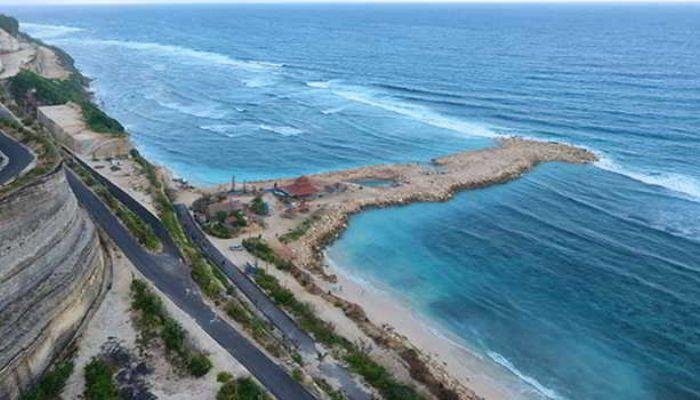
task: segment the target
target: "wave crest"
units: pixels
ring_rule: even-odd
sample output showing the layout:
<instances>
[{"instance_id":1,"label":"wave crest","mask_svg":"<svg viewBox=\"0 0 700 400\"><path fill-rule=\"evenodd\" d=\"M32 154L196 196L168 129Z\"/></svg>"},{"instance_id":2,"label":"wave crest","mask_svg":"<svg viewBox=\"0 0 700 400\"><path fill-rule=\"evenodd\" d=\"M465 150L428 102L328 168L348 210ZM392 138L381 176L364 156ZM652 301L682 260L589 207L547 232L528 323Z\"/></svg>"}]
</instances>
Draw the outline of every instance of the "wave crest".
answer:
<instances>
[{"instance_id":1,"label":"wave crest","mask_svg":"<svg viewBox=\"0 0 700 400\"><path fill-rule=\"evenodd\" d=\"M275 126L262 124L258 127L263 130L279 134L283 136L295 136L305 132L301 129L289 126Z\"/></svg>"},{"instance_id":2,"label":"wave crest","mask_svg":"<svg viewBox=\"0 0 700 400\"><path fill-rule=\"evenodd\" d=\"M119 40L79 39L63 39L62 41L68 41L86 45L119 47L137 51L149 52L161 56L183 58L213 64L231 66L242 69L255 72L263 72L282 68L283 64L272 63L263 61L245 60L238 60L224 54L214 52L198 50L180 46L163 44L152 42L146 42Z\"/></svg>"},{"instance_id":3,"label":"wave crest","mask_svg":"<svg viewBox=\"0 0 700 400\"><path fill-rule=\"evenodd\" d=\"M619 164L612 159L603 155L599 155L599 160L594 164L600 168L618 174L623 175L648 185L657 186L685 195L695 202L700 202L700 182L696 179L686 175L674 173L663 173L653 174L645 173L629 170Z\"/></svg>"},{"instance_id":4,"label":"wave crest","mask_svg":"<svg viewBox=\"0 0 700 400\"><path fill-rule=\"evenodd\" d=\"M469 122L459 118L445 115L425 106L401 101L368 88L346 85L341 85L333 81L313 81L305 83L309 87L329 90L335 95L350 101L385 110L414 120L427 125L471 136L494 138L503 136L484 126L477 123Z\"/></svg>"},{"instance_id":5,"label":"wave crest","mask_svg":"<svg viewBox=\"0 0 700 400\"><path fill-rule=\"evenodd\" d=\"M61 25L55 25L32 23L25 23L23 22L19 25L22 31L34 37L42 40L54 38L83 31L84 29L76 27Z\"/></svg>"},{"instance_id":6,"label":"wave crest","mask_svg":"<svg viewBox=\"0 0 700 400\"><path fill-rule=\"evenodd\" d=\"M500 354L492 351L488 351L487 354L492 360L502 366L522 380L537 390L541 394L549 399L556 400L563 400L563 398L552 389L546 387L534 378L523 373L514 366L510 361Z\"/></svg>"}]
</instances>

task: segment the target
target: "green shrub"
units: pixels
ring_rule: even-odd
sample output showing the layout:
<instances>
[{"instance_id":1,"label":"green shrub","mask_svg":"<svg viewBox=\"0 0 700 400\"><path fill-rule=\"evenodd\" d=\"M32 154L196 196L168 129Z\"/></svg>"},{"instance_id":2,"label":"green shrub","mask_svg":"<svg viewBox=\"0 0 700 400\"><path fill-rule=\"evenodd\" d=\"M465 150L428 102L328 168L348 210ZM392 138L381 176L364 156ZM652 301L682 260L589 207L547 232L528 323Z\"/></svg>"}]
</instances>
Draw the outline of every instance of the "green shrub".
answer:
<instances>
[{"instance_id":1,"label":"green shrub","mask_svg":"<svg viewBox=\"0 0 700 400\"><path fill-rule=\"evenodd\" d=\"M113 368L103 360L95 358L85 367L85 390L84 395L87 400L118 400L119 396L117 388L113 381Z\"/></svg>"},{"instance_id":2,"label":"green shrub","mask_svg":"<svg viewBox=\"0 0 700 400\"><path fill-rule=\"evenodd\" d=\"M12 17L5 15L0 15L0 29L5 31L11 35L15 37L19 34L19 24L18 20Z\"/></svg>"},{"instance_id":3,"label":"green shrub","mask_svg":"<svg viewBox=\"0 0 700 400\"><path fill-rule=\"evenodd\" d=\"M212 367L212 363L206 355L202 353L197 353L192 355L189 361L188 365L188 369L191 375L197 377L201 377L205 375L210 371Z\"/></svg>"},{"instance_id":4,"label":"green shrub","mask_svg":"<svg viewBox=\"0 0 700 400\"><path fill-rule=\"evenodd\" d=\"M168 318L163 322L163 326L161 332L161 337L165 345L166 350L170 352L183 353L185 346L185 335L184 331L176 321Z\"/></svg>"},{"instance_id":5,"label":"green shrub","mask_svg":"<svg viewBox=\"0 0 700 400\"><path fill-rule=\"evenodd\" d=\"M204 230L208 233L215 237L224 239L228 239L232 237L232 232L224 225L221 222L217 221L208 224L204 226Z\"/></svg>"},{"instance_id":6,"label":"green shrub","mask_svg":"<svg viewBox=\"0 0 700 400\"><path fill-rule=\"evenodd\" d=\"M224 371L217 373L217 381L221 383L225 383L230 381L233 379L233 375L231 373Z\"/></svg>"},{"instance_id":7,"label":"green shrub","mask_svg":"<svg viewBox=\"0 0 700 400\"><path fill-rule=\"evenodd\" d=\"M199 377L203 376L212 368L212 364L207 355L192 349L186 338L187 334L177 321L169 316L161 300L150 288L145 282L134 279L131 284L132 301L131 305L133 310L140 312L138 324L143 337L147 340L157 336L161 339L168 353L178 366L184 366L192 376Z\"/></svg>"},{"instance_id":8,"label":"green shrub","mask_svg":"<svg viewBox=\"0 0 700 400\"><path fill-rule=\"evenodd\" d=\"M85 90L79 76L74 74L67 80L49 79L28 70L23 70L9 80L10 84L10 92L17 101L22 103L28 91L34 90L34 96L41 104L50 105L64 104L71 101L77 103L81 108L83 116L88 126L95 132L117 134L124 134L124 128L118 121L108 116L90 101L89 95Z\"/></svg>"},{"instance_id":9,"label":"green shrub","mask_svg":"<svg viewBox=\"0 0 700 400\"><path fill-rule=\"evenodd\" d=\"M242 244L246 250L256 257L257 257L276 266L278 269L288 271L293 267L290 262L279 257L269 245L262 238L247 238L242 241Z\"/></svg>"},{"instance_id":10,"label":"green shrub","mask_svg":"<svg viewBox=\"0 0 700 400\"><path fill-rule=\"evenodd\" d=\"M25 393L21 395L20 400L49 400L58 398L73 370L74 366L72 361L65 361L59 363L55 366L42 377L38 384Z\"/></svg>"},{"instance_id":11,"label":"green shrub","mask_svg":"<svg viewBox=\"0 0 700 400\"><path fill-rule=\"evenodd\" d=\"M269 212L269 207L267 203L263 200L261 196L257 196L251 201L250 205L250 209L256 214L261 215L267 215Z\"/></svg>"},{"instance_id":12,"label":"green shrub","mask_svg":"<svg viewBox=\"0 0 700 400\"><path fill-rule=\"evenodd\" d=\"M397 382L389 372L383 367L377 363L367 354L354 348L344 357L345 360L353 371L361 375L369 384L378 389L384 398L388 400L419 400L423 398L410 386Z\"/></svg>"},{"instance_id":13,"label":"green shrub","mask_svg":"<svg viewBox=\"0 0 700 400\"><path fill-rule=\"evenodd\" d=\"M92 103L88 101L82 101L80 104L83 114L85 120L90 129L96 132L103 133L121 134L124 133L124 127L115 119L110 117L100 109Z\"/></svg>"},{"instance_id":14,"label":"green shrub","mask_svg":"<svg viewBox=\"0 0 700 400\"><path fill-rule=\"evenodd\" d=\"M216 400L270 400L271 398L257 383L248 377L224 383L217 394Z\"/></svg>"},{"instance_id":15,"label":"green shrub","mask_svg":"<svg viewBox=\"0 0 700 400\"><path fill-rule=\"evenodd\" d=\"M304 380L304 376L303 371L299 368L294 368L292 372L292 378L299 382L303 382Z\"/></svg>"},{"instance_id":16,"label":"green shrub","mask_svg":"<svg viewBox=\"0 0 700 400\"><path fill-rule=\"evenodd\" d=\"M282 243L288 243L297 240L303 236L309 229L320 217L317 214L305 219L305 220L292 230L280 236L279 239Z\"/></svg>"}]
</instances>

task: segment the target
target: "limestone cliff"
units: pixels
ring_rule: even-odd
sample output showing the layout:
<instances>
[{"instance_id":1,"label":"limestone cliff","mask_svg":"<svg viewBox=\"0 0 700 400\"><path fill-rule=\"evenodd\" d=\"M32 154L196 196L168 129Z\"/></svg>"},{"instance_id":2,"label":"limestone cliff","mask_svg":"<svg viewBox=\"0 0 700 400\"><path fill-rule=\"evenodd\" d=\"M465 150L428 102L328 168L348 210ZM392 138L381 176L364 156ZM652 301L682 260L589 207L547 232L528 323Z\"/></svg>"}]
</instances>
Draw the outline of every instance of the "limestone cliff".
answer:
<instances>
[{"instance_id":1,"label":"limestone cliff","mask_svg":"<svg viewBox=\"0 0 700 400\"><path fill-rule=\"evenodd\" d=\"M17 398L20 389L34 382L57 354L64 350L74 338L86 319L102 297L109 261L102 248L96 227L81 207L68 185L63 167L11 193L0 199L0 339L0 400Z\"/></svg>"}]
</instances>

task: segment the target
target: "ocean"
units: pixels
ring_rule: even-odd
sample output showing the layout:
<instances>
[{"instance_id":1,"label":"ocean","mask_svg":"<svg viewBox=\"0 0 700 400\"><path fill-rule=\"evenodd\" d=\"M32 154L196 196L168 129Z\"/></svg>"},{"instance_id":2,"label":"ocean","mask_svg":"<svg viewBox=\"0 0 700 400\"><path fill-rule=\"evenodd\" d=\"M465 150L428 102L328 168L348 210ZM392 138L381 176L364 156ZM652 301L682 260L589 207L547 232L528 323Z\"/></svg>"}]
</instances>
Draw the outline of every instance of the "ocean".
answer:
<instances>
[{"instance_id":1,"label":"ocean","mask_svg":"<svg viewBox=\"0 0 700 400\"><path fill-rule=\"evenodd\" d=\"M592 166L546 164L510 183L462 193L449 202L373 210L353 217L348 230L328 251L329 258L346 273L396 297L444 332L522 384L521 398L667 400L700 399L700 5L503 5L304 5L29 7L3 10L19 17L26 32L67 50L90 78L99 103L127 126L141 152L197 185L288 176L380 163L425 161L451 152L492 146L497 137L513 135L570 143L594 150L602 159Z\"/></svg>"}]
</instances>

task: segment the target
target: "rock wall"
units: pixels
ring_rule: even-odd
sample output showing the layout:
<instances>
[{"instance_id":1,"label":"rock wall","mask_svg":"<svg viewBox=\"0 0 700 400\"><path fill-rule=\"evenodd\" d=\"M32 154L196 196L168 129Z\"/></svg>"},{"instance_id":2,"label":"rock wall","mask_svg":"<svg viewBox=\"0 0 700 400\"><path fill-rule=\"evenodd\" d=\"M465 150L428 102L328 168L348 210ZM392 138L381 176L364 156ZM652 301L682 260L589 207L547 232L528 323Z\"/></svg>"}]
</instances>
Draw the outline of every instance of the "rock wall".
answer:
<instances>
[{"instance_id":1,"label":"rock wall","mask_svg":"<svg viewBox=\"0 0 700 400\"><path fill-rule=\"evenodd\" d=\"M103 250L96 227L81 207L68 185L64 171L62 167L0 199L0 339L0 400L17 399L20 390L35 382L53 360L76 336L85 321L101 300L109 270L109 261Z\"/></svg>"}]
</instances>

